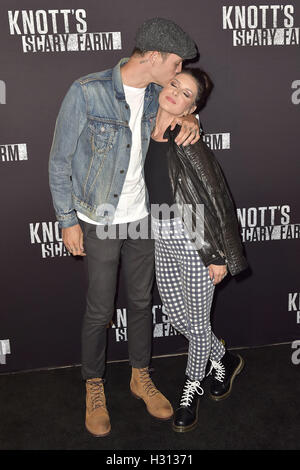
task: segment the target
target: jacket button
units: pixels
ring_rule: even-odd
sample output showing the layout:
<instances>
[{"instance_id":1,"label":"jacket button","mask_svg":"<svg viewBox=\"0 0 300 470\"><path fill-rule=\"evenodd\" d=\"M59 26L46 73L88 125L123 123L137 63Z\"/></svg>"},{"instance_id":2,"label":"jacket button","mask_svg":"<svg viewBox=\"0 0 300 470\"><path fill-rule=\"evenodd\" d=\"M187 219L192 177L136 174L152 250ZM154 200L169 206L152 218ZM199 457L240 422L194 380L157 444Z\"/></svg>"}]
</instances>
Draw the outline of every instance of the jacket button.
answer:
<instances>
[{"instance_id":1,"label":"jacket button","mask_svg":"<svg viewBox=\"0 0 300 470\"><path fill-rule=\"evenodd\" d=\"M130 144L127 144L127 148L130 148Z\"/></svg>"},{"instance_id":2,"label":"jacket button","mask_svg":"<svg viewBox=\"0 0 300 470\"><path fill-rule=\"evenodd\" d=\"M120 173L124 173L124 170L120 170Z\"/></svg>"},{"instance_id":3,"label":"jacket button","mask_svg":"<svg viewBox=\"0 0 300 470\"><path fill-rule=\"evenodd\" d=\"M129 109L129 107L127 103L125 106L126 109Z\"/></svg>"},{"instance_id":4,"label":"jacket button","mask_svg":"<svg viewBox=\"0 0 300 470\"><path fill-rule=\"evenodd\" d=\"M114 197L118 197L118 195L116 194L114 194Z\"/></svg>"}]
</instances>

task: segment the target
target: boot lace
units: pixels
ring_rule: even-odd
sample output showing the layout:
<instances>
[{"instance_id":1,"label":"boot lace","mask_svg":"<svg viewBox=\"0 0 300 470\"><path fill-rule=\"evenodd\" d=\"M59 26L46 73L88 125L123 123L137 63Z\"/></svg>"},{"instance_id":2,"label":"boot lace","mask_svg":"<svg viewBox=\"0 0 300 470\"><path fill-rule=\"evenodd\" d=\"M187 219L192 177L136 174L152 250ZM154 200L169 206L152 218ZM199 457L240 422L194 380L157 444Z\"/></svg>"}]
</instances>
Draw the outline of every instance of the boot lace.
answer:
<instances>
[{"instance_id":1,"label":"boot lace","mask_svg":"<svg viewBox=\"0 0 300 470\"><path fill-rule=\"evenodd\" d=\"M221 361L217 362L215 361L211 361L211 370L214 369L215 369L215 371L214 378L220 382L223 382L225 375L225 367L222 363Z\"/></svg>"},{"instance_id":2,"label":"boot lace","mask_svg":"<svg viewBox=\"0 0 300 470\"><path fill-rule=\"evenodd\" d=\"M88 387L90 394L91 402L92 406L92 410L99 408L104 406L104 400L105 396L104 395L103 381L104 380L101 379L97 380L93 380L87 381Z\"/></svg>"},{"instance_id":3,"label":"boot lace","mask_svg":"<svg viewBox=\"0 0 300 470\"><path fill-rule=\"evenodd\" d=\"M185 384L183 389L182 398L181 396L180 406L190 406L191 403L196 392L199 396L204 394L204 390L202 389L200 381L192 381L188 379Z\"/></svg>"},{"instance_id":4,"label":"boot lace","mask_svg":"<svg viewBox=\"0 0 300 470\"><path fill-rule=\"evenodd\" d=\"M151 381L150 372L154 369L145 368L141 368L143 369L139 369L140 379L144 389L147 394L151 397L152 397L159 393L158 389L155 386L152 380Z\"/></svg>"}]
</instances>

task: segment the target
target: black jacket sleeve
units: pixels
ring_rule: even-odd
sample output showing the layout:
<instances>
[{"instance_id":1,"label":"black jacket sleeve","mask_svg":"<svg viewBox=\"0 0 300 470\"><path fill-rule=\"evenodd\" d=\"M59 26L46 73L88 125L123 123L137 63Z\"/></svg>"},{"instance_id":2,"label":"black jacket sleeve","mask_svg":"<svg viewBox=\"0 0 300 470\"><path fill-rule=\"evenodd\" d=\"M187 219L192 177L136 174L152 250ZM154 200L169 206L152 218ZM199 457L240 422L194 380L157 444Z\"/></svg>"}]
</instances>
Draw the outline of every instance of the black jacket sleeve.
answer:
<instances>
[{"instance_id":1,"label":"black jacket sleeve","mask_svg":"<svg viewBox=\"0 0 300 470\"><path fill-rule=\"evenodd\" d=\"M239 231L237 219L232 199L230 194L229 189L219 164L213 153L203 141L199 140L197 143L184 147L181 146L181 151L185 152L198 174L203 186L210 197L211 202L220 225L223 244L227 261L232 274L236 274L247 267L247 262L243 255L243 251Z\"/></svg>"}]
</instances>

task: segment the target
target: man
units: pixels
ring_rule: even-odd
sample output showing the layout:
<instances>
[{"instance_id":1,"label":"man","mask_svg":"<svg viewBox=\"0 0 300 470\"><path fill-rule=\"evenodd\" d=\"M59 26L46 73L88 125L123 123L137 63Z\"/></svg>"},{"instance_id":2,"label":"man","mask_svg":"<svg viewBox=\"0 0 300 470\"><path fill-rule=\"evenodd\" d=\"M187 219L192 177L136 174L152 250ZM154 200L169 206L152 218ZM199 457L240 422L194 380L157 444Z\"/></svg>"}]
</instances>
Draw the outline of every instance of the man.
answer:
<instances>
[{"instance_id":1,"label":"man","mask_svg":"<svg viewBox=\"0 0 300 470\"><path fill-rule=\"evenodd\" d=\"M113 317L118 267L121 257L128 299L128 340L129 358L132 369L130 388L134 396L143 399L150 414L159 419L170 419L174 413L171 404L156 388L149 375L152 329L151 294L154 273L153 240L125 238L101 239L97 236L97 228L111 222L119 228L126 226L132 222L143 221L148 217L147 196L143 176L143 166L158 106L159 85L164 87L181 69L183 60L195 57L197 53L194 43L182 29L170 20L155 18L145 22L137 32L135 49L130 59L123 59L112 69L86 76L74 82L64 100L58 116L49 162L50 184L56 215L62 229L64 244L73 255L86 256L89 282L87 296L87 306L82 328L82 375L86 383L86 427L91 434L99 437L109 434L111 427L104 394L103 379L105 367L106 327ZM179 120L183 127L176 143L193 143L199 139L199 128L196 118Z\"/></svg>"}]
</instances>

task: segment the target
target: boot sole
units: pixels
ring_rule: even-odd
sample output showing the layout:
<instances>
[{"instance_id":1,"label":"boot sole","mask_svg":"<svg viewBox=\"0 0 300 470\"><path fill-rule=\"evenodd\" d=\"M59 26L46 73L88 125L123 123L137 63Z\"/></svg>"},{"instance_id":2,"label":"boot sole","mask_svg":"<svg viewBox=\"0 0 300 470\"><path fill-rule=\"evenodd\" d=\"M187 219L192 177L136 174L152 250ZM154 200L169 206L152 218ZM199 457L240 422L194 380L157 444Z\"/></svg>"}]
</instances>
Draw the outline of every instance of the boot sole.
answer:
<instances>
[{"instance_id":1,"label":"boot sole","mask_svg":"<svg viewBox=\"0 0 300 470\"><path fill-rule=\"evenodd\" d=\"M147 407L147 406L143 399L137 395L131 390L131 393L133 397L139 400L142 400L144 403L146 407L148 413L157 420L162 421L170 421L172 418L174 414L173 414L169 417L165 418L161 418L156 416L151 413Z\"/></svg>"},{"instance_id":2,"label":"boot sole","mask_svg":"<svg viewBox=\"0 0 300 470\"><path fill-rule=\"evenodd\" d=\"M187 426L176 426L173 422L172 427L172 429L176 432L181 433L188 432L192 430L197 426L198 422L198 414L199 402L198 400L196 411L196 418L194 422L191 425Z\"/></svg>"},{"instance_id":3,"label":"boot sole","mask_svg":"<svg viewBox=\"0 0 300 470\"><path fill-rule=\"evenodd\" d=\"M233 382L236 376L243 370L244 366L244 361L242 357L238 354L237 355L237 356L240 360L240 362L238 366L231 377L229 390L224 394L220 396L217 396L210 394L210 398L215 401L219 401L228 398L231 393L232 389Z\"/></svg>"},{"instance_id":4,"label":"boot sole","mask_svg":"<svg viewBox=\"0 0 300 470\"><path fill-rule=\"evenodd\" d=\"M111 427L108 432L101 434L96 434L90 431L86 425L85 426L86 430L94 437L104 437L110 434L111 430Z\"/></svg>"}]
</instances>

